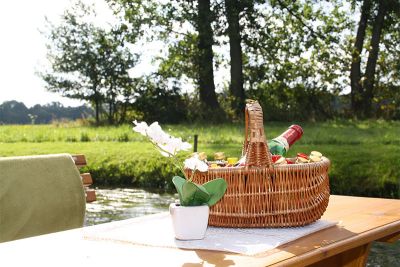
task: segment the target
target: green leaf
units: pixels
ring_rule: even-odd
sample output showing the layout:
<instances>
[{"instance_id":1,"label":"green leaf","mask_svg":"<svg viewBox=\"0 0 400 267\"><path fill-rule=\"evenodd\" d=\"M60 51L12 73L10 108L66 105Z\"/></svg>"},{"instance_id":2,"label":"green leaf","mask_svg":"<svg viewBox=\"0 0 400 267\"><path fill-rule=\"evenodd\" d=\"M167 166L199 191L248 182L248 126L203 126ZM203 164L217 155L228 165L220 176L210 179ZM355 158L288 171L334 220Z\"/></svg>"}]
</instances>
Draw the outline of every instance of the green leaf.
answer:
<instances>
[{"instance_id":1,"label":"green leaf","mask_svg":"<svg viewBox=\"0 0 400 267\"><path fill-rule=\"evenodd\" d=\"M186 180L182 187L182 201L184 202L180 203L184 206L194 206L206 204L209 200L210 199L210 195L203 186L197 184Z\"/></svg>"},{"instance_id":2,"label":"green leaf","mask_svg":"<svg viewBox=\"0 0 400 267\"><path fill-rule=\"evenodd\" d=\"M219 179L212 180L202 185L209 194L210 194L210 197L207 203L210 207L211 206L215 204L222 198L225 193L227 188L227 184L225 180L221 178L217 178Z\"/></svg>"},{"instance_id":3,"label":"green leaf","mask_svg":"<svg viewBox=\"0 0 400 267\"><path fill-rule=\"evenodd\" d=\"M178 193L181 205L183 205L182 193L183 189L183 185L186 181L187 180L183 178L178 176L174 176L172 180L173 183Z\"/></svg>"}]
</instances>

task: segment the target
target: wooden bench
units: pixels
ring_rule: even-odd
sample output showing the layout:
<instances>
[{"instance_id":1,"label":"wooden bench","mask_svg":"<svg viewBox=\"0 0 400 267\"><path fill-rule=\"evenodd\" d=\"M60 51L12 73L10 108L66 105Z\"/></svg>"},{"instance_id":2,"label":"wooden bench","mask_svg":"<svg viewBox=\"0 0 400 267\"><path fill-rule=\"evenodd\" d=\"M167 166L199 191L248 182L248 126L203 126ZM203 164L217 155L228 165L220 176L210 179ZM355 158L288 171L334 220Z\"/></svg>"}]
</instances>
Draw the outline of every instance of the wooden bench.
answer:
<instances>
[{"instance_id":1,"label":"wooden bench","mask_svg":"<svg viewBox=\"0 0 400 267\"><path fill-rule=\"evenodd\" d=\"M81 177L85 192L86 198L86 202L89 203L95 201L96 201L96 194L94 189L89 188L89 186L93 184L93 180L90 173L81 173ZM78 154L80 155L72 155L72 157L78 169L79 169L87 165L86 159L84 155Z\"/></svg>"}]
</instances>

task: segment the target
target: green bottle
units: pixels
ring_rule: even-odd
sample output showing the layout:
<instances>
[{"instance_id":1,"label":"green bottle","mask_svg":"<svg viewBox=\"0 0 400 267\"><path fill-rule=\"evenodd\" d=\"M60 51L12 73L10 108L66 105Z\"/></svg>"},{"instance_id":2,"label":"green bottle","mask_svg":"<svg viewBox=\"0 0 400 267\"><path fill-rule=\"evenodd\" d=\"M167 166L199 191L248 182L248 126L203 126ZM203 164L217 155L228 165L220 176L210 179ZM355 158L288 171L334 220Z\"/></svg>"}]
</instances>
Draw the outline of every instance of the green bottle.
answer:
<instances>
[{"instance_id":1,"label":"green bottle","mask_svg":"<svg viewBox=\"0 0 400 267\"><path fill-rule=\"evenodd\" d=\"M303 132L302 128L298 125L291 125L287 130L277 137L267 142L269 150L272 155L278 155L285 156L291 146L298 140L302 137L303 133Z\"/></svg>"}]
</instances>

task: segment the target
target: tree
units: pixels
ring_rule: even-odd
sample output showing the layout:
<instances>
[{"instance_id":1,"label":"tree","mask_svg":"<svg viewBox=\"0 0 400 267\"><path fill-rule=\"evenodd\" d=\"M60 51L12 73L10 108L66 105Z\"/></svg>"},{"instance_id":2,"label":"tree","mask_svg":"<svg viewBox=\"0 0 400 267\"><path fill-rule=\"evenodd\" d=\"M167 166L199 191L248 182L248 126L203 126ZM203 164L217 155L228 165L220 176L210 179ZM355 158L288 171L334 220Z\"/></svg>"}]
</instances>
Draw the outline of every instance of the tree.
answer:
<instances>
[{"instance_id":1,"label":"tree","mask_svg":"<svg viewBox=\"0 0 400 267\"><path fill-rule=\"evenodd\" d=\"M396 1L361 0L343 1L338 0L328 1L304 0L300 1L280 0L263 1L259 0L189 1L171 1L161 2L138 0L110 0L118 11L121 7L132 28L139 25L143 34L164 42L165 45L158 60L159 64L158 74L181 88L180 81L185 80L195 85L197 96L190 101L198 100L211 110L213 106L206 96L206 92L215 93L215 86L213 80L213 70L222 65L226 64L232 74L228 89L219 94L219 105L235 111L236 117L243 112L244 97L257 98L262 102L267 119L283 120L304 119L320 119L331 118L340 114L348 114L348 102L351 98L352 109L360 113L374 112L379 109L386 114L397 114L398 100L396 78L399 72L390 71L387 66L397 69L399 45L390 40L396 40L398 31L395 27L398 17L394 16ZM357 34L352 32L356 25L349 4L363 3ZM380 3L385 3L386 11L379 12ZM228 46L230 51L226 61L224 52ZM345 92L351 87L351 93L348 97Z\"/></svg>"},{"instance_id":2,"label":"tree","mask_svg":"<svg viewBox=\"0 0 400 267\"><path fill-rule=\"evenodd\" d=\"M157 75L153 75L152 77L144 77L138 81L138 86L137 95L135 99L134 107L138 117L142 120L149 121L157 121L161 123L178 123L185 120L187 111L185 109L185 105L182 98L180 88L175 85L177 84L168 85L168 81L161 76Z\"/></svg>"},{"instance_id":3,"label":"tree","mask_svg":"<svg viewBox=\"0 0 400 267\"><path fill-rule=\"evenodd\" d=\"M3 102L0 106L0 124L27 124L31 121L28 114L29 114L29 110L28 109L23 103L14 100L10 101L7 101Z\"/></svg>"},{"instance_id":4,"label":"tree","mask_svg":"<svg viewBox=\"0 0 400 267\"><path fill-rule=\"evenodd\" d=\"M196 26L198 33L198 51L199 53L198 58L199 80L200 100L205 106L214 110L218 109L219 107L215 91L214 77L213 66L213 52L212 48L213 42L213 34L211 26L212 20L212 14L210 8L210 0L198 0L197 4L198 12L197 17Z\"/></svg>"},{"instance_id":5,"label":"tree","mask_svg":"<svg viewBox=\"0 0 400 267\"><path fill-rule=\"evenodd\" d=\"M125 46L126 38L126 28L124 24L122 27L113 28L111 31L99 30L96 39L99 45L98 50L99 57L98 62L103 79L102 80L102 86L105 88L104 93L104 98L108 106L108 120L109 124L114 124L118 119L117 114L119 113L122 122L126 116L126 107L129 103L131 99L129 96L133 94L134 87L132 85L133 80L129 76L128 71L137 63L138 55L131 53L129 49ZM117 99L122 97L122 103ZM120 104L122 104L120 109Z\"/></svg>"},{"instance_id":6,"label":"tree","mask_svg":"<svg viewBox=\"0 0 400 267\"><path fill-rule=\"evenodd\" d=\"M97 45L94 38L97 30L92 24L80 21L86 16L90 16L94 12L80 2L63 14L60 25L55 25L48 21L49 32L45 34L49 41L47 46L48 50L48 56L51 66L51 70L40 74L44 81L47 83L46 88L52 92L58 92L67 97L86 100L94 104L96 122L99 123L100 110L102 101L105 99L101 93L101 74L100 69L96 62L98 57L97 50Z\"/></svg>"},{"instance_id":7,"label":"tree","mask_svg":"<svg viewBox=\"0 0 400 267\"><path fill-rule=\"evenodd\" d=\"M356 117L364 118L374 116L373 100L374 96L374 87L377 86L376 71L380 49L380 45L385 28L390 28L390 24L394 23L392 17L398 17L400 13L400 2L393 0L386 1L376 0L363 0L361 8L361 15L359 20L357 33L352 54L352 61L350 77L351 81L351 93L352 109ZM370 35L370 43L368 47L368 56L362 53L366 35L368 36L368 27L372 28ZM362 56L367 57L364 75L361 71L362 63ZM389 34L395 34L396 31L391 30ZM373 13L377 14L374 17Z\"/></svg>"},{"instance_id":8,"label":"tree","mask_svg":"<svg viewBox=\"0 0 400 267\"><path fill-rule=\"evenodd\" d=\"M346 29L350 28L351 24L344 10L341 6L341 1L326 1L317 5L312 1L282 1L271 1L271 5L255 0L253 6L248 5L244 11L241 20L243 29L242 40L244 52L244 73L246 94L251 98L259 99L263 106L265 117L270 120L292 120L296 119L309 120L323 119L334 116L333 103L336 96L345 88L346 82L343 78L343 74L348 70L347 42ZM326 8L327 4L331 8Z\"/></svg>"},{"instance_id":9,"label":"tree","mask_svg":"<svg viewBox=\"0 0 400 267\"><path fill-rule=\"evenodd\" d=\"M227 32L229 37L230 57L230 83L229 87L232 97L233 95L232 107L236 115L240 117L243 113L244 108L245 104L245 94L243 86L243 66L242 55L241 36L241 32L240 17L239 15L243 8L243 3L239 0L225 0L225 9L226 17L228 24Z\"/></svg>"},{"instance_id":10,"label":"tree","mask_svg":"<svg viewBox=\"0 0 400 267\"><path fill-rule=\"evenodd\" d=\"M370 117L372 114L372 107L373 89L375 81L375 77L376 67L378 57L379 49L379 45L381 38L382 30L384 23L385 17L388 10L386 1L379 0L378 5L378 11L375 20L373 24L372 34L370 44L370 49L366 68L365 73L365 84L363 104L364 108L363 112L366 117Z\"/></svg>"},{"instance_id":11,"label":"tree","mask_svg":"<svg viewBox=\"0 0 400 267\"><path fill-rule=\"evenodd\" d=\"M89 118L93 116L93 110L90 108L84 105L76 107L64 107L61 103L57 102L54 102L42 105L37 104L29 109L28 112L34 120L34 124L46 124L50 123L55 120L70 120L85 119Z\"/></svg>"},{"instance_id":12,"label":"tree","mask_svg":"<svg viewBox=\"0 0 400 267\"><path fill-rule=\"evenodd\" d=\"M36 105L28 109L24 104L24 103L13 100L11 101L6 101L0 104L0 124L45 124L50 123L54 120L61 119L75 120L81 118L87 118L93 115L93 110L86 106L72 107L64 107L61 103L55 102L43 105L36 104Z\"/></svg>"},{"instance_id":13,"label":"tree","mask_svg":"<svg viewBox=\"0 0 400 267\"><path fill-rule=\"evenodd\" d=\"M352 54L352 59L350 76L351 84L351 103L354 114L360 114L362 111L362 103L363 89L361 85L361 56L369 18L370 16L371 0L364 0L361 9L361 13L360 17L359 24L353 49Z\"/></svg>"},{"instance_id":14,"label":"tree","mask_svg":"<svg viewBox=\"0 0 400 267\"><path fill-rule=\"evenodd\" d=\"M381 38L381 47L376 69L376 79L373 91L374 93L373 101L372 105L376 108L376 117L388 119L400 119L400 55L400 30L400 16L392 15L387 18L385 29Z\"/></svg>"},{"instance_id":15,"label":"tree","mask_svg":"<svg viewBox=\"0 0 400 267\"><path fill-rule=\"evenodd\" d=\"M212 48L214 41L212 26L214 19L213 12L210 0L184 1L169 1L162 3L138 0L133 1L129 0L110 0L108 1L115 10L123 10L125 17L133 27L140 25L139 33L140 32L151 40L162 40L166 45L168 53L165 57L157 57L160 64L159 74L165 75L165 79L181 79L183 75L190 79L194 82L200 101L203 105L205 110L210 110L211 115L215 109L220 109L215 90L214 75L214 54ZM173 71L166 70L166 66L173 68Z\"/></svg>"},{"instance_id":16,"label":"tree","mask_svg":"<svg viewBox=\"0 0 400 267\"><path fill-rule=\"evenodd\" d=\"M88 101L94 105L96 123L99 123L102 110L102 105L106 100L109 105L109 121L113 123L113 115L115 112L115 102L121 88L121 83L125 83L128 75L127 71L137 62L137 55L132 55L128 49L124 48L125 41L120 40L124 36L119 29L104 30L86 21L87 17L95 16L95 11L79 1L71 9L66 11L63 15L60 25L55 25L48 22L49 31L46 35L49 41L48 46L48 57L51 64L51 70L40 74L43 79L47 84L46 87L49 91L61 93L64 96Z\"/></svg>"}]
</instances>

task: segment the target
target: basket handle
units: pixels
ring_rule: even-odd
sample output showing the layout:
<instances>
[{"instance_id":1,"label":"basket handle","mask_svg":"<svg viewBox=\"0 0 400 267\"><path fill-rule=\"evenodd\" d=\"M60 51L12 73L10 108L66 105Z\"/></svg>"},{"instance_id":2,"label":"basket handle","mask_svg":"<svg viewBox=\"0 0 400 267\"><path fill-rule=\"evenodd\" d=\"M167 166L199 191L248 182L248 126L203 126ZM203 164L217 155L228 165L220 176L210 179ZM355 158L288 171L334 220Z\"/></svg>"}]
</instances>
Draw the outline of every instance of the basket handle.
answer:
<instances>
[{"instance_id":1,"label":"basket handle","mask_svg":"<svg viewBox=\"0 0 400 267\"><path fill-rule=\"evenodd\" d=\"M245 113L245 138L242 152L242 156L246 155L245 167L249 167L253 166L260 167L268 167L272 165L272 160L267 143L266 142L266 137L264 131L263 118L263 114L262 109L258 102L258 101L251 100L246 104Z\"/></svg>"}]
</instances>

